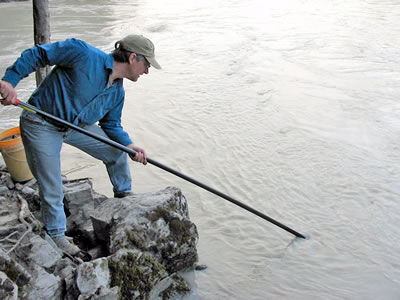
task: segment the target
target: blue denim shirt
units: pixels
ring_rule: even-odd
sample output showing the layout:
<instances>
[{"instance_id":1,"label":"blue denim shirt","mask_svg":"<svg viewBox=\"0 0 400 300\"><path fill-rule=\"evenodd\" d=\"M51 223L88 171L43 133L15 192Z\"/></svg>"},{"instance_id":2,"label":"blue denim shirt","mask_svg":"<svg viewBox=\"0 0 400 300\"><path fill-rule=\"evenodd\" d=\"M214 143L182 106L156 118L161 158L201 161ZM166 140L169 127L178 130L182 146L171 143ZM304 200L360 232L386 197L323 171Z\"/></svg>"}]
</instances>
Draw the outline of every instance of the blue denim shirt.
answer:
<instances>
[{"instance_id":1,"label":"blue denim shirt","mask_svg":"<svg viewBox=\"0 0 400 300\"><path fill-rule=\"evenodd\" d=\"M55 66L39 86L33 93L28 102L40 109L76 125L83 124L93 124L99 121L99 124L110 138L126 146L133 143L121 125L121 116L125 95L122 78L116 81L111 87L106 88L109 76L112 71L114 59L111 54L107 54L100 50L78 39L67 39L67 40L44 45L38 45L24 51L14 64L7 69L3 79L15 87L19 81L37 69L46 65Z\"/></svg>"}]
</instances>

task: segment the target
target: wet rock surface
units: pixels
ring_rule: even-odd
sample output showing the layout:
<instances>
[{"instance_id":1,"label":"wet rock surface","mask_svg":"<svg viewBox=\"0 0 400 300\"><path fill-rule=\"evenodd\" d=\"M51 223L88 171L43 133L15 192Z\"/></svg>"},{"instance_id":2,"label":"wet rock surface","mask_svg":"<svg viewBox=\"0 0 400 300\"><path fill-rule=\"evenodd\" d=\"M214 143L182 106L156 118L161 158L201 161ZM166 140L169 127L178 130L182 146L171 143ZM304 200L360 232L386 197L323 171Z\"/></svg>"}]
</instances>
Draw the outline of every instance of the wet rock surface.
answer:
<instances>
[{"instance_id":1,"label":"wet rock surface","mask_svg":"<svg viewBox=\"0 0 400 300\"><path fill-rule=\"evenodd\" d=\"M182 271L194 270L198 259L196 246L198 239L197 227L189 219L187 201L178 188L171 187L152 193L137 194L119 199L106 197L95 192L89 179L68 180L64 177L64 203L68 225L68 234L83 251L76 257L72 257L60 251L46 233L40 220L40 202L37 184L34 179L23 184L13 182L5 167L0 165L0 299L179 299L190 291L190 286L178 273Z\"/></svg>"},{"instance_id":2,"label":"wet rock surface","mask_svg":"<svg viewBox=\"0 0 400 300\"><path fill-rule=\"evenodd\" d=\"M92 221L98 239L104 241L108 252L112 254L121 249L138 249L151 255L170 272L177 272L191 267L197 260L196 242L198 237L196 227L189 219L186 200L179 189L170 187L158 192L131 196L121 199L107 199L100 205L92 215Z\"/></svg>"}]
</instances>

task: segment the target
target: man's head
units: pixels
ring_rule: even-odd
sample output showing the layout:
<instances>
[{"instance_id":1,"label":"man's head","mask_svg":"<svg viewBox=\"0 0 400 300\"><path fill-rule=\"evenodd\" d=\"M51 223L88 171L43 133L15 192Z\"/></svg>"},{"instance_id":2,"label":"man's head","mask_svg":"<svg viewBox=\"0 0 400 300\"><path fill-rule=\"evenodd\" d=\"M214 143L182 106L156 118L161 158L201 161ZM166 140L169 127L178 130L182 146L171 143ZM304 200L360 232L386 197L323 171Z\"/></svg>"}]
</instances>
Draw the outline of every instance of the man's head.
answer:
<instances>
[{"instance_id":1,"label":"man's head","mask_svg":"<svg viewBox=\"0 0 400 300\"><path fill-rule=\"evenodd\" d=\"M161 69L161 67L158 63L155 58L154 48L154 44L147 38L141 35L129 35L124 38L120 40L115 43L115 48L112 53L115 60L122 63L129 63L129 58L133 52L137 61L145 59L145 63L148 63L152 66L157 69Z\"/></svg>"}]
</instances>

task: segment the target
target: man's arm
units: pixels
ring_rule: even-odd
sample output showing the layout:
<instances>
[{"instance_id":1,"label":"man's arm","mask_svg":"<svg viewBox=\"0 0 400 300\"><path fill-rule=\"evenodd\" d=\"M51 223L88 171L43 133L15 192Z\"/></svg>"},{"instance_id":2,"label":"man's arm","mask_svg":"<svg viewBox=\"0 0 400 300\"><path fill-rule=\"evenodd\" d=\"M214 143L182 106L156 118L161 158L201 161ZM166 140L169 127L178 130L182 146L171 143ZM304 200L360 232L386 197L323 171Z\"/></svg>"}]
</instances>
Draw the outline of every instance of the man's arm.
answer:
<instances>
[{"instance_id":1,"label":"man's arm","mask_svg":"<svg viewBox=\"0 0 400 300\"><path fill-rule=\"evenodd\" d=\"M105 132L109 138L137 152L136 153L135 157L130 156L133 160L147 165L147 159L146 152L141 148L135 145L130 138L127 132L124 131L121 125L121 116L123 105L123 100L121 100L120 104L116 107L110 111L100 120L99 124Z\"/></svg>"}]
</instances>

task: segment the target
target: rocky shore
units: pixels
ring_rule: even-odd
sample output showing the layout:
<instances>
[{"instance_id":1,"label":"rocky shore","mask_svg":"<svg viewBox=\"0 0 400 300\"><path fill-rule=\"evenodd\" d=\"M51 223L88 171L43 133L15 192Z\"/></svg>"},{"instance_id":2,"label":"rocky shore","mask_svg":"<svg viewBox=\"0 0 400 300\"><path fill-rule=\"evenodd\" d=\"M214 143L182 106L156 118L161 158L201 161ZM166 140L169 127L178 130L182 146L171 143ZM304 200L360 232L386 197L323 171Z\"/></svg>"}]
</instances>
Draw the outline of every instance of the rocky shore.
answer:
<instances>
[{"instance_id":1,"label":"rocky shore","mask_svg":"<svg viewBox=\"0 0 400 300\"><path fill-rule=\"evenodd\" d=\"M72 257L60 251L46 233L40 220L40 204L37 184L34 179L23 184L13 182L5 166L0 166L0 299L179 299L190 291L190 286L180 274L182 271L195 270L198 258L196 246L198 239L197 227L189 219L187 201L178 188L169 187L159 192L139 194L119 199L106 197L93 191L90 179L64 180L64 204L68 222L68 234L82 250L78 257Z\"/></svg>"}]
</instances>

